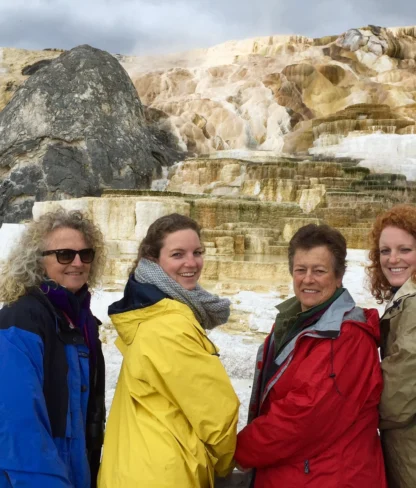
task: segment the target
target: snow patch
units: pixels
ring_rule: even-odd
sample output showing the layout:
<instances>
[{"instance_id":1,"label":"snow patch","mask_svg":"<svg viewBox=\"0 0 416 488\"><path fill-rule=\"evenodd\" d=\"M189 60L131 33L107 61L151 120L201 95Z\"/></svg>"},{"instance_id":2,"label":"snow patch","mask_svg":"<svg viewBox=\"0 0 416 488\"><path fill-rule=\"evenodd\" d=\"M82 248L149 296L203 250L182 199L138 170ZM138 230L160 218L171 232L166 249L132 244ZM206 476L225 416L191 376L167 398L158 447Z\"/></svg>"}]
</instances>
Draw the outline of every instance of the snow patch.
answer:
<instances>
[{"instance_id":1,"label":"snow patch","mask_svg":"<svg viewBox=\"0 0 416 488\"><path fill-rule=\"evenodd\" d=\"M3 223L0 229L0 261L6 260L11 250L16 243L20 238L26 226L25 224L15 224Z\"/></svg>"}]
</instances>

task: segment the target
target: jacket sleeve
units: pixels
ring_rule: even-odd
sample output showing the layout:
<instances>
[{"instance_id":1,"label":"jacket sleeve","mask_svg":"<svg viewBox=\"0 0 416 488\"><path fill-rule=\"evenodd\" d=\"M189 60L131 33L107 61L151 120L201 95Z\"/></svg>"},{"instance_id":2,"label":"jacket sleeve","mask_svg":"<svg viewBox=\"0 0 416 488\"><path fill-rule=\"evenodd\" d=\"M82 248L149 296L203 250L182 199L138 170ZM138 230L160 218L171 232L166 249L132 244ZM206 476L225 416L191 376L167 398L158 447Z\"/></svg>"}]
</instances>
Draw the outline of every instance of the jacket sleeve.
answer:
<instances>
[{"instance_id":1,"label":"jacket sleeve","mask_svg":"<svg viewBox=\"0 0 416 488\"><path fill-rule=\"evenodd\" d=\"M328 448L355 422L363 406L369 398L373 398L374 410L378 403L382 388L381 371L377 374L379 367L378 353L374 340L366 333L355 326L351 326L336 339L320 339L294 373L291 388L286 396L271 403L268 413L258 417L238 434L235 459L243 468L261 468L286 462L309 459ZM335 377L330 377L333 370Z\"/></svg>"},{"instance_id":2,"label":"jacket sleeve","mask_svg":"<svg viewBox=\"0 0 416 488\"><path fill-rule=\"evenodd\" d=\"M7 314L2 313L1 317L0 330L0 457L0 487L45 488L73 488L67 477L66 468L58 454L52 435L43 392L43 353L44 345L41 336L35 332L37 324L31 323L23 328L13 325L9 326Z\"/></svg>"},{"instance_id":3,"label":"jacket sleeve","mask_svg":"<svg viewBox=\"0 0 416 488\"><path fill-rule=\"evenodd\" d=\"M385 429L401 427L407 424L413 420L416 410L416 390L414 386L415 382L416 362L416 298L411 298L406 301L410 304L405 306L401 313L395 340L392 345L392 354L384 358L381 365L383 373L384 386L380 406L380 416L381 418L380 429Z\"/></svg>"},{"instance_id":4,"label":"jacket sleeve","mask_svg":"<svg viewBox=\"0 0 416 488\"><path fill-rule=\"evenodd\" d=\"M162 393L181 409L209 453L217 474L221 476L226 476L232 467L236 441L236 432L238 417L239 401L219 357L205 349L201 337L193 324L183 316L171 314L168 324L158 324L152 327L151 322L141 324L139 342L140 356L143 361L142 367L150 384L158 385Z\"/></svg>"}]
</instances>

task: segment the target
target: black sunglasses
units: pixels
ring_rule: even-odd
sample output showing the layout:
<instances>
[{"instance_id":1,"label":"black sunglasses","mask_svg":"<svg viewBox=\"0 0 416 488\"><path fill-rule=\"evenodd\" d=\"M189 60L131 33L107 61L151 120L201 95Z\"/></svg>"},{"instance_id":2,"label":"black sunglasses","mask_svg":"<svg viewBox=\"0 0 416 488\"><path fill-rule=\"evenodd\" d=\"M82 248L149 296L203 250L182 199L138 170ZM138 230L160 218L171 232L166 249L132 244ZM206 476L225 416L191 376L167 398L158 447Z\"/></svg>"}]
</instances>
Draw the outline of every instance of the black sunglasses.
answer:
<instances>
[{"instance_id":1,"label":"black sunglasses","mask_svg":"<svg viewBox=\"0 0 416 488\"><path fill-rule=\"evenodd\" d=\"M78 250L66 249L50 250L42 252L42 256L46 256L48 255L55 254L57 259L58 263L63 264L68 264L72 263L78 253L80 260L84 263L90 263L94 260L95 254L95 250L91 248L85 248L87 249Z\"/></svg>"}]
</instances>

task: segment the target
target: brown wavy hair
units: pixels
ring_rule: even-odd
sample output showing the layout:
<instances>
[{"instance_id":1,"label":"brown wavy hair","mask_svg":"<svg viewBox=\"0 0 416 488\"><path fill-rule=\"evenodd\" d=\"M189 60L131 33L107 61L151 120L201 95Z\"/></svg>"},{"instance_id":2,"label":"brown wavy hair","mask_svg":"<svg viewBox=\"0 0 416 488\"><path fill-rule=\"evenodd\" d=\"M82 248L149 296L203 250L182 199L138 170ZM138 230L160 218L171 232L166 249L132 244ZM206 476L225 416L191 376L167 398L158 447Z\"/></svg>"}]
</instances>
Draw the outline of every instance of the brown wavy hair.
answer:
<instances>
[{"instance_id":1,"label":"brown wavy hair","mask_svg":"<svg viewBox=\"0 0 416 488\"><path fill-rule=\"evenodd\" d=\"M395 227L404 230L416 239L416 207L411 205L401 204L393 207L389 210L379 215L375 221L370 236L370 250L369 255L370 263L367 267L366 270L370 283L370 290L372 294L376 299L378 303L383 303L383 301L390 299L392 295L391 286L381 269L380 260L379 242L381 233L385 227ZM412 278L414 282L416 277L414 273L413 274Z\"/></svg>"},{"instance_id":2,"label":"brown wavy hair","mask_svg":"<svg viewBox=\"0 0 416 488\"><path fill-rule=\"evenodd\" d=\"M129 271L129 274L134 272L141 258L145 258L154 261L158 259L166 236L177 231L190 229L195 231L199 238L201 238L201 230L199 224L191 218L177 213L173 213L161 217L152 223L149 227L146 235L140 244L137 257L132 267Z\"/></svg>"}]
</instances>

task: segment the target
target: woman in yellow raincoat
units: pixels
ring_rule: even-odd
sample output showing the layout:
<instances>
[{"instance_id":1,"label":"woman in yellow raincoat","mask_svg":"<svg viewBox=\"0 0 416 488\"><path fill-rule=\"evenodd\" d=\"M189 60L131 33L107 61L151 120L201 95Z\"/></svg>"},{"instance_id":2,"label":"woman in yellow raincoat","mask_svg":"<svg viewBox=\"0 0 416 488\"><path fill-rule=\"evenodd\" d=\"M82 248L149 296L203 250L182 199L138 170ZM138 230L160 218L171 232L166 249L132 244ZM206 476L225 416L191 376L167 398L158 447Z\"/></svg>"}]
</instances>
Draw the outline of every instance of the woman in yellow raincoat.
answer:
<instances>
[{"instance_id":1,"label":"woman in yellow raincoat","mask_svg":"<svg viewBox=\"0 0 416 488\"><path fill-rule=\"evenodd\" d=\"M217 348L209 339L206 330L225 323L229 316L230 302L207 292L197 284L203 265L203 251L198 223L177 213L159 218L152 224L140 246L134 269L127 283L123 298L109 307L109 314L119 336L116 343L123 356L123 362L107 425L102 463L99 476L99 488L210 488L214 486L214 475L225 476L231 470L236 441L236 430L239 402L220 360Z\"/></svg>"}]
</instances>

